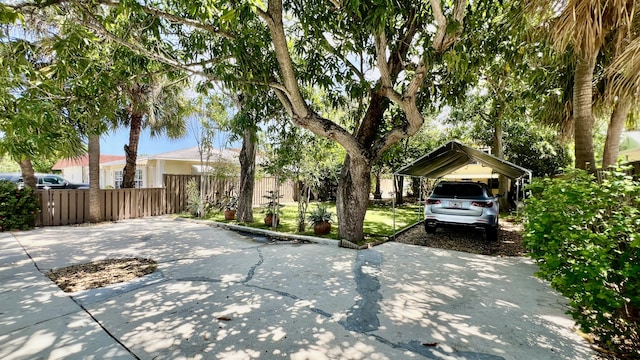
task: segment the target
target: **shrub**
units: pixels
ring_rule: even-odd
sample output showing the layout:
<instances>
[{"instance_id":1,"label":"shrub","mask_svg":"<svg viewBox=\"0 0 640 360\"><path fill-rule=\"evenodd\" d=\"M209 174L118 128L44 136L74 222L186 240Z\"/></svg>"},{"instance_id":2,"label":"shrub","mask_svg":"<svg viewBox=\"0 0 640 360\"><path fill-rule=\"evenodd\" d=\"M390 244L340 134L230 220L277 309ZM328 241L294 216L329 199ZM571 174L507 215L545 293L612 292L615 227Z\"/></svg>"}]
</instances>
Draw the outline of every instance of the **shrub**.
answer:
<instances>
[{"instance_id":1,"label":"shrub","mask_svg":"<svg viewBox=\"0 0 640 360\"><path fill-rule=\"evenodd\" d=\"M21 230L26 230L34 227L37 215L39 211L36 195L34 190L28 187L19 190L15 183L4 181L0 181L0 231Z\"/></svg>"},{"instance_id":2,"label":"shrub","mask_svg":"<svg viewBox=\"0 0 640 360\"><path fill-rule=\"evenodd\" d=\"M333 213L329 211L327 205L320 204L316 204L316 208L309 213L308 218L309 223L312 225L325 222L329 223L333 221Z\"/></svg>"},{"instance_id":3,"label":"shrub","mask_svg":"<svg viewBox=\"0 0 640 360\"><path fill-rule=\"evenodd\" d=\"M600 184L584 171L572 171L562 178L534 182L530 188L533 196L527 200L524 241L541 268L538 275L550 281L552 286L569 299L572 307L569 311L584 332L593 334L603 348L621 355L637 354L640 346L640 209L640 183L620 173L610 173Z\"/></svg>"},{"instance_id":4,"label":"shrub","mask_svg":"<svg viewBox=\"0 0 640 360\"><path fill-rule=\"evenodd\" d=\"M267 215L282 215L282 210L283 205L279 203L279 199L283 198L283 196L278 194L278 192L270 190L271 191L267 191L267 195L263 195L263 197L269 200L267 205L263 212Z\"/></svg>"},{"instance_id":5,"label":"shrub","mask_svg":"<svg viewBox=\"0 0 640 360\"><path fill-rule=\"evenodd\" d=\"M200 210L201 202L199 185L196 179L190 179L187 183L186 187L187 203L186 209L190 215L195 216L200 216Z\"/></svg>"}]
</instances>

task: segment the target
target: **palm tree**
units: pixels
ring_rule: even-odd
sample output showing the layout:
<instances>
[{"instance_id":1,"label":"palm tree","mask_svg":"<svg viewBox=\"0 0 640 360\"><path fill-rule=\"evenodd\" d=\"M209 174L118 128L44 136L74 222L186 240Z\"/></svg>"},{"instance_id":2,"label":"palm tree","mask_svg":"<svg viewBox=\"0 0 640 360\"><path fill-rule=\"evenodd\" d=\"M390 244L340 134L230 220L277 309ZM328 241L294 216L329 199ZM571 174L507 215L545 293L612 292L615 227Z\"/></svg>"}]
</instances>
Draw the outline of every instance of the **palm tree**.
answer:
<instances>
[{"instance_id":1,"label":"palm tree","mask_svg":"<svg viewBox=\"0 0 640 360\"><path fill-rule=\"evenodd\" d=\"M91 134L88 138L89 171L90 182L89 183L89 222L96 223L103 221L103 217L100 200L99 168L100 150L100 135Z\"/></svg>"},{"instance_id":2,"label":"palm tree","mask_svg":"<svg viewBox=\"0 0 640 360\"><path fill-rule=\"evenodd\" d=\"M165 134L170 138L176 139L184 136L186 132L186 117L188 107L179 85L184 83L184 79L169 83L167 78L150 75L146 81L133 82L123 87L130 103L125 110L125 115L121 123L129 128L129 143L124 146L126 158L126 164L123 170L122 188L133 188L135 184L136 167L139 139L142 129L149 128L153 137Z\"/></svg>"},{"instance_id":3,"label":"palm tree","mask_svg":"<svg viewBox=\"0 0 640 360\"><path fill-rule=\"evenodd\" d=\"M636 16L630 20L630 29L619 29L616 41L610 42L618 46L614 49L615 57L604 73L605 77L608 81L607 85L606 96L610 101L614 102L614 107L607 133L603 157L603 167L607 167L616 163L618 156L621 134L625 127L632 127L637 124L635 115L637 103L636 99L640 82L640 38L637 34L640 27L640 17Z\"/></svg>"},{"instance_id":4,"label":"palm tree","mask_svg":"<svg viewBox=\"0 0 640 360\"><path fill-rule=\"evenodd\" d=\"M624 129L630 111L633 105L633 98L628 95L622 95L617 100L611 115L607 131L603 153L602 167L606 168L617 163L622 132Z\"/></svg>"},{"instance_id":5,"label":"palm tree","mask_svg":"<svg viewBox=\"0 0 640 360\"><path fill-rule=\"evenodd\" d=\"M575 56L575 66L572 103L573 113L576 167L595 171L595 159L593 143L593 127L594 123L593 106L593 87L594 73L598 57L609 35L615 30L624 31L630 27L635 12L633 0L618 0L604 1L582 0L569 0L554 20L552 36L558 49L562 51L571 46ZM537 3L543 7L549 11L548 1Z\"/></svg>"}]
</instances>

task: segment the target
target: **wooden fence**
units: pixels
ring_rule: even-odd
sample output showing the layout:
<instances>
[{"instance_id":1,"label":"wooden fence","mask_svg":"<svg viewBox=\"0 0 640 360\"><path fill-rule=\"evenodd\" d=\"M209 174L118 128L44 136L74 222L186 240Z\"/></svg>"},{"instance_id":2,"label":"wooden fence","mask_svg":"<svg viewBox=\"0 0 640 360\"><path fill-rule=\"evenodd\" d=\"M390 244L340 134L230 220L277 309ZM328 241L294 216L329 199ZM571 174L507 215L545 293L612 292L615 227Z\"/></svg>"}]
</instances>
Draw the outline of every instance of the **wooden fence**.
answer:
<instances>
[{"instance_id":1,"label":"wooden fence","mask_svg":"<svg viewBox=\"0 0 640 360\"><path fill-rule=\"evenodd\" d=\"M185 211L188 205L187 184L192 180L196 181L199 189L205 189L205 197L210 201L216 203L220 203L225 196L234 193L234 189L237 189L239 183L237 178L229 178L219 179L198 175L171 175L165 174L163 177L163 185L166 190L167 206L167 213L171 214L178 213Z\"/></svg>"},{"instance_id":2,"label":"wooden fence","mask_svg":"<svg viewBox=\"0 0 640 360\"><path fill-rule=\"evenodd\" d=\"M640 161L637 161L626 164L627 167L623 170L618 169L614 171L619 171L624 173L629 176L640 177ZM596 179L601 182L602 180L606 178L607 171L611 169L604 169L600 168L596 170Z\"/></svg>"},{"instance_id":3,"label":"wooden fence","mask_svg":"<svg viewBox=\"0 0 640 360\"><path fill-rule=\"evenodd\" d=\"M187 184L190 180L194 180L198 184L198 188L204 191L207 201L217 204L224 200L224 196L237 195L239 187L240 181L238 177L221 178L216 178L205 176L204 179L199 175L173 175L165 174L163 177L163 183L164 187L167 191L167 213L179 213L185 211L187 206ZM254 185L253 198L253 206L265 205L269 201L264 197L268 192L276 189L276 179L272 177L263 177L256 180ZM279 185L279 193L282 197L281 202L292 202L294 194L292 182L286 182Z\"/></svg>"},{"instance_id":4,"label":"wooden fence","mask_svg":"<svg viewBox=\"0 0 640 360\"><path fill-rule=\"evenodd\" d=\"M239 184L239 178L215 179L208 176L201 180L200 175L164 175L164 188L130 189L100 189L100 205L104 221L113 221L159 215L181 213L187 209L187 183L193 178L198 185L202 181L202 186L208 200L218 204L228 194L236 195ZM41 190L37 191L41 211L36 226L51 226L81 224L89 221L89 189L80 190ZM270 177L255 180L253 202L255 206L266 204L268 200L263 197L267 192L275 189L275 179ZM293 188L291 183L280 184L281 202L293 202Z\"/></svg>"},{"instance_id":5,"label":"wooden fence","mask_svg":"<svg viewBox=\"0 0 640 360\"><path fill-rule=\"evenodd\" d=\"M104 221L113 221L166 214L166 191L162 188L150 188L146 189L112 189L100 190L100 205ZM37 191L41 211L36 226L52 226L78 224L89 222L89 189L80 190L41 190Z\"/></svg>"}]
</instances>

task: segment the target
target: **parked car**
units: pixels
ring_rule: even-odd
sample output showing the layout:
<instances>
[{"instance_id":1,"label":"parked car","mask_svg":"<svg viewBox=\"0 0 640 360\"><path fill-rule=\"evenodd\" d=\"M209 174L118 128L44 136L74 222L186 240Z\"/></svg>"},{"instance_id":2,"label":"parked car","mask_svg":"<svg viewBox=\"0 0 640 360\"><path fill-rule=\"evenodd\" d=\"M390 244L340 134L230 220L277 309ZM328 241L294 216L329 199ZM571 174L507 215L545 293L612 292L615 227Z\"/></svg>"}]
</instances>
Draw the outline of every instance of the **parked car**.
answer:
<instances>
[{"instance_id":1,"label":"parked car","mask_svg":"<svg viewBox=\"0 0 640 360\"><path fill-rule=\"evenodd\" d=\"M37 173L35 174L37 185L37 189L88 189L90 185L82 183L73 183L56 174L43 174ZM0 180L10 181L15 183L19 186L23 186L23 179L21 173L5 173L0 175Z\"/></svg>"},{"instance_id":2,"label":"parked car","mask_svg":"<svg viewBox=\"0 0 640 360\"><path fill-rule=\"evenodd\" d=\"M424 216L424 224L426 233L435 233L439 226L464 226L485 230L487 240L496 241L498 236L499 220L499 204L488 185L480 182L460 181L442 181L437 184L432 193L425 201Z\"/></svg>"},{"instance_id":3,"label":"parked car","mask_svg":"<svg viewBox=\"0 0 640 360\"><path fill-rule=\"evenodd\" d=\"M0 181L7 181L15 183L18 183L22 181L22 177L20 173L0 173Z\"/></svg>"}]
</instances>

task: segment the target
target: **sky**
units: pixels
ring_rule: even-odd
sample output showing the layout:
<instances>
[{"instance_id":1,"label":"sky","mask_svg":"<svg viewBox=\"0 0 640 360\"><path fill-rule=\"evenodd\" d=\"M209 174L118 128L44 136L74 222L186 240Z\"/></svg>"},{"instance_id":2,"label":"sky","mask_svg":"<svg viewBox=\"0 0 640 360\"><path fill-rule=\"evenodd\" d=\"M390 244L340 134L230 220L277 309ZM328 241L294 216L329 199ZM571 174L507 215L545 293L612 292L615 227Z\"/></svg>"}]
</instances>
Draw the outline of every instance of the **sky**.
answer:
<instances>
[{"instance_id":1,"label":"sky","mask_svg":"<svg viewBox=\"0 0 640 360\"><path fill-rule=\"evenodd\" d=\"M138 156L153 155L167 152L197 146L197 142L191 131L186 134L184 138L175 140L169 139L166 137L151 137L148 129L144 129L141 134L138 149ZM119 129L101 137L101 154L106 155L125 155L124 150L124 144L128 144L128 128L119 128ZM235 148L241 147L238 142L228 145L229 134L220 131L216 136L213 147L220 148L230 147Z\"/></svg>"}]
</instances>

